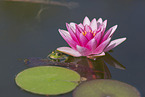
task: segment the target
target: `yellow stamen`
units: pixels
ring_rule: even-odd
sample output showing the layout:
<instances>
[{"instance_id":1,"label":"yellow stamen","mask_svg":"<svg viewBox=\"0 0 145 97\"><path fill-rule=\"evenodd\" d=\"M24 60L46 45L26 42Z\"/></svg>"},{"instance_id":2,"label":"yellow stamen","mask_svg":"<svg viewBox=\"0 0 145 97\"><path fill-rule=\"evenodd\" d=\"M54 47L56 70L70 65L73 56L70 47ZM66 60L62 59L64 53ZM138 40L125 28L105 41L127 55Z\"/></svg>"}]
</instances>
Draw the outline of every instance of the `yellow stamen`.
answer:
<instances>
[{"instance_id":1,"label":"yellow stamen","mask_svg":"<svg viewBox=\"0 0 145 97\"><path fill-rule=\"evenodd\" d=\"M93 31L91 30L88 31L91 32L93 35Z\"/></svg>"},{"instance_id":2,"label":"yellow stamen","mask_svg":"<svg viewBox=\"0 0 145 97\"><path fill-rule=\"evenodd\" d=\"M95 34L97 33L93 33L93 36L97 35Z\"/></svg>"},{"instance_id":3,"label":"yellow stamen","mask_svg":"<svg viewBox=\"0 0 145 97\"><path fill-rule=\"evenodd\" d=\"M85 32L85 36L87 34L86 30Z\"/></svg>"},{"instance_id":4,"label":"yellow stamen","mask_svg":"<svg viewBox=\"0 0 145 97\"><path fill-rule=\"evenodd\" d=\"M87 33L85 30L84 32L81 33L85 36Z\"/></svg>"},{"instance_id":5,"label":"yellow stamen","mask_svg":"<svg viewBox=\"0 0 145 97\"><path fill-rule=\"evenodd\" d=\"M82 33L85 37L85 33L83 32Z\"/></svg>"}]
</instances>

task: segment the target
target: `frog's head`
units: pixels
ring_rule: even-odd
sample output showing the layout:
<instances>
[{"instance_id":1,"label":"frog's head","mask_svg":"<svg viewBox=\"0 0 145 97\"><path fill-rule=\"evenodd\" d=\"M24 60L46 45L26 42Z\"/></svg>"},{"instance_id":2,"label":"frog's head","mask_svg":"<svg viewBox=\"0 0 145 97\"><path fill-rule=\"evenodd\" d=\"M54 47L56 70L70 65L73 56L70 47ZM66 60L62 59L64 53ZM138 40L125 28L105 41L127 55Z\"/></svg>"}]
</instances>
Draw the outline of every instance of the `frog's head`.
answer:
<instances>
[{"instance_id":1,"label":"frog's head","mask_svg":"<svg viewBox=\"0 0 145 97\"><path fill-rule=\"evenodd\" d=\"M49 58L56 59L61 59L65 57L65 55L58 51L53 51L52 53L48 55Z\"/></svg>"}]
</instances>

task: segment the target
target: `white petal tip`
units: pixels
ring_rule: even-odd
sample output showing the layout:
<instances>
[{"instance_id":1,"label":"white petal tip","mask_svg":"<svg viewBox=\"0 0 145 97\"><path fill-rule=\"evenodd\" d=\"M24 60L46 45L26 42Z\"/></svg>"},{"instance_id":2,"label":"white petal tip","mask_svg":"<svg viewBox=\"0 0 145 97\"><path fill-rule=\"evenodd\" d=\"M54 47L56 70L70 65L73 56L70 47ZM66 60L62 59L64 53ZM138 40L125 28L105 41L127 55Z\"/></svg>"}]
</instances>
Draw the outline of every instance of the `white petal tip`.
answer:
<instances>
[{"instance_id":1,"label":"white petal tip","mask_svg":"<svg viewBox=\"0 0 145 97\"><path fill-rule=\"evenodd\" d=\"M106 25L107 25L107 20L104 20L103 24Z\"/></svg>"},{"instance_id":2,"label":"white petal tip","mask_svg":"<svg viewBox=\"0 0 145 97\"><path fill-rule=\"evenodd\" d=\"M85 26L86 25L90 25L90 21L88 17L86 16L83 21L83 25Z\"/></svg>"},{"instance_id":3,"label":"white petal tip","mask_svg":"<svg viewBox=\"0 0 145 97\"><path fill-rule=\"evenodd\" d=\"M83 19L88 18L89 20L88 16L84 16L86 17Z\"/></svg>"},{"instance_id":4,"label":"white petal tip","mask_svg":"<svg viewBox=\"0 0 145 97\"><path fill-rule=\"evenodd\" d=\"M118 25L116 25L115 24L114 29L117 29Z\"/></svg>"},{"instance_id":5,"label":"white petal tip","mask_svg":"<svg viewBox=\"0 0 145 97\"><path fill-rule=\"evenodd\" d=\"M124 41L128 38L125 37L121 39L123 40Z\"/></svg>"},{"instance_id":6,"label":"white petal tip","mask_svg":"<svg viewBox=\"0 0 145 97\"><path fill-rule=\"evenodd\" d=\"M128 38L124 37L124 38L115 39L118 41L115 42L118 42L120 44L123 42Z\"/></svg>"},{"instance_id":7,"label":"white petal tip","mask_svg":"<svg viewBox=\"0 0 145 97\"><path fill-rule=\"evenodd\" d=\"M65 30L60 29L57 30L61 33Z\"/></svg>"},{"instance_id":8,"label":"white petal tip","mask_svg":"<svg viewBox=\"0 0 145 97\"><path fill-rule=\"evenodd\" d=\"M104 22L107 22L107 20L104 20Z\"/></svg>"},{"instance_id":9,"label":"white petal tip","mask_svg":"<svg viewBox=\"0 0 145 97\"><path fill-rule=\"evenodd\" d=\"M101 17L100 19L99 17L98 22L102 23L103 21Z\"/></svg>"}]
</instances>

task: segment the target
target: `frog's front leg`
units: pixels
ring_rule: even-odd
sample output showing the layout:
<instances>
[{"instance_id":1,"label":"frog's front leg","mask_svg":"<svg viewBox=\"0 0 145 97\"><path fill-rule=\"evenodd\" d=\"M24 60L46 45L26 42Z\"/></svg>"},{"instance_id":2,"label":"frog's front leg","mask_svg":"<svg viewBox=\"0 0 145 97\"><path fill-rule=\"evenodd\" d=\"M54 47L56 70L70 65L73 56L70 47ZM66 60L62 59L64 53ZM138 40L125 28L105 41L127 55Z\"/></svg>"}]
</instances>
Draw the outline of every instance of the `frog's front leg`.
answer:
<instances>
[{"instance_id":1,"label":"frog's front leg","mask_svg":"<svg viewBox=\"0 0 145 97\"><path fill-rule=\"evenodd\" d=\"M55 62L60 62L60 59L50 59Z\"/></svg>"}]
</instances>

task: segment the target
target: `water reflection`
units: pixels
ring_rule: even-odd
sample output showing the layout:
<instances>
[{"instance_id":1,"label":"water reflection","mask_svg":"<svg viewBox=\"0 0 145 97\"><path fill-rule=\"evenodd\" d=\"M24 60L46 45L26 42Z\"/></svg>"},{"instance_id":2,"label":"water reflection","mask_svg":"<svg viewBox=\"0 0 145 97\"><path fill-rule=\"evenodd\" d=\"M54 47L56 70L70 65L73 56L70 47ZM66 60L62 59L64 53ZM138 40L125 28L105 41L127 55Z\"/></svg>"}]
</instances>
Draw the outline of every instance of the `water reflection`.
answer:
<instances>
[{"instance_id":1,"label":"water reflection","mask_svg":"<svg viewBox=\"0 0 145 97\"><path fill-rule=\"evenodd\" d=\"M78 58L70 57L67 61L67 62L71 62L77 64L76 68L74 69L72 70L74 70L80 74L81 76L82 77L88 79L86 80L101 79L109 79L111 78L111 74L107 66L103 60L102 59L102 58L95 60L89 59L85 57ZM71 69L73 68L68 67Z\"/></svg>"},{"instance_id":2,"label":"water reflection","mask_svg":"<svg viewBox=\"0 0 145 97\"><path fill-rule=\"evenodd\" d=\"M114 67L120 69L125 70L125 66L124 66L118 61L114 58L108 53L106 53L105 57L103 59L105 62Z\"/></svg>"},{"instance_id":3,"label":"water reflection","mask_svg":"<svg viewBox=\"0 0 145 97\"><path fill-rule=\"evenodd\" d=\"M102 57L100 57L94 60L93 59L89 59L85 57L81 57L77 58L78 57L67 56L69 57L65 60L61 59L59 63L58 61L46 58L45 59L41 58L28 58L24 60L25 64L29 67L40 66L48 66L50 65L55 66L53 65L58 66L60 66L68 68L77 72L81 75L82 79L82 81L97 79L109 79L111 78L111 74L106 64L106 63L114 67L119 69L123 69L124 71L125 67L114 58L108 53L106 53L106 55Z\"/></svg>"},{"instance_id":4,"label":"water reflection","mask_svg":"<svg viewBox=\"0 0 145 97\"><path fill-rule=\"evenodd\" d=\"M72 2L62 1L58 0L60 1L48 0L4 0L6 1L10 1L17 2L15 1L20 2L24 2L33 3L46 4L55 5L59 6L63 6L71 9L72 8L74 8L78 6L78 3L76 2Z\"/></svg>"},{"instance_id":5,"label":"water reflection","mask_svg":"<svg viewBox=\"0 0 145 97\"><path fill-rule=\"evenodd\" d=\"M46 32L46 30L48 31L48 29L49 28L45 29L46 24L47 26L51 25L51 27L50 28L55 25L55 26L60 24L63 19L61 18L67 19L69 16L69 14L66 14L64 17L63 13L68 13L69 11L69 9L64 6L64 7L53 4L47 5L48 4L36 3L21 2L7 1L0 1L0 22L2 23L0 29L1 34L0 35L0 40L2 40L10 42L19 42L20 40L21 39L26 36L29 35L37 36L37 34L40 38L41 34L44 39L43 33L41 32ZM40 32L39 30L43 24L45 24L43 28ZM55 18L55 23L53 23ZM58 1L56 2L61 2L59 1ZM62 3L64 4L63 1Z\"/></svg>"}]
</instances>

